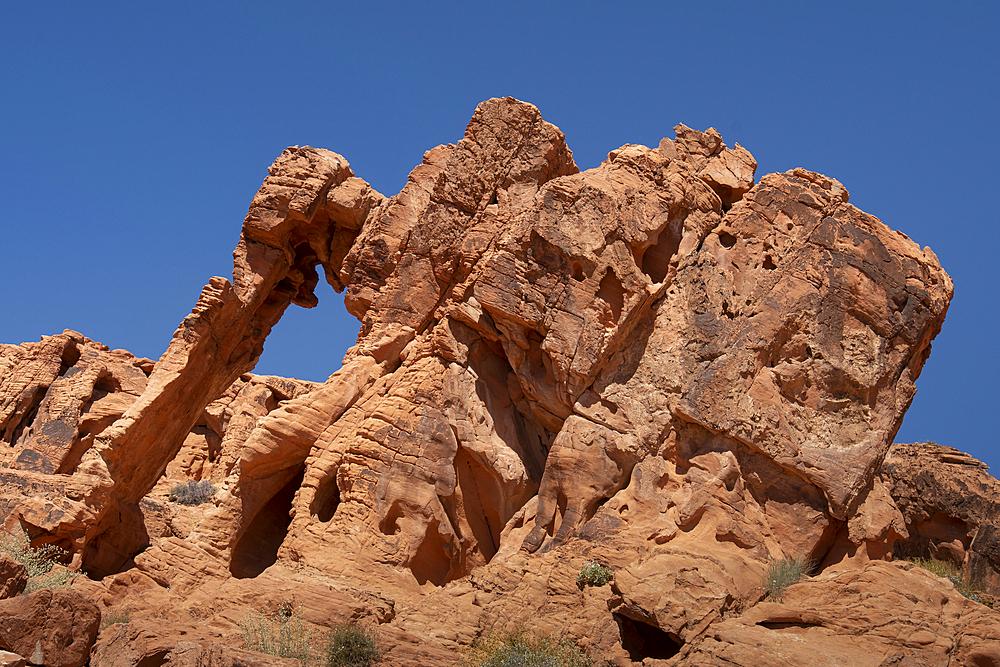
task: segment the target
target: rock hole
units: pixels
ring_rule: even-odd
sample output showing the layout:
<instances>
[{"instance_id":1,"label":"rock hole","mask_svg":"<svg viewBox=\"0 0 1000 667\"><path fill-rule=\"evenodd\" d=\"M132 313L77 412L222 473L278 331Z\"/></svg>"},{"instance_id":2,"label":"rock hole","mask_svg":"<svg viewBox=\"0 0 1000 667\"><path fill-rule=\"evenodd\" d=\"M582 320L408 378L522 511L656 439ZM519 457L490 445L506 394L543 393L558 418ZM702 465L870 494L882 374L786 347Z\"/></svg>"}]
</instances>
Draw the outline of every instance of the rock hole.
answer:
<instances>
[{"instance_id":1,"label":"rock hole","mask_svg":"<svg viewBox=\"0 0 1000 667\"><path fill-rule=\"evenodd\" d=\"M556 504L557 510L549 527L549 535L553 536L557 534L558 530L561 525L567 511L568 505L568 498L563 489L560 488L557 492Z\"/></svg>"},{"instance_id":2,"label":"rock hole","mask_svg":"<svg viewBox=\"0 0 1000 667\"><path fill-rule=\"evenodd\" d=\"M612 325L617 324L620 319L624 304L624 299L625 291L621 282L613 270L608 270L600 283L597 298L602 300L610 307L612 316Z\"/></svg>"},{"instance_id":3,"label":"rock hole","mask_svg":"<svg viewBox=\"0 0 1000 667\"><path fill-rule=\"evenodd\" d=\"M61 357L61 362L58 376L61 377L65 376L68 370L77 364L81 356L81 353L77 344L75 341L70 340L64 348Z\"/></svg>"},{"instance_id":4,"label":"rock hole","mask_svg":"<svg viewBox=\"0 0 1000 667\"><path fill-rule=\"evenodd\" d=\"M290 512L295 493L300 486L306 469L302 465L286 484L267 502L258 511L233 549L230 570L235 578L253 578L260 574L268 567L276 562L278 551L287 534L288 527L291 521Z\"/></svg>"},{"instance_id":5,"label":"rock hole","mask_svg":"<svg viewBox=\"0 0 1000 667\"><path fill-rule=\"evenodd\" d=\"M573 261L572 266L572 278L579 282L584 282L586 275L585 277L582 266L579 261Z\"/></svg>"},{"instance_id":6,"label":"rock hole","mask_svg":"<svg viewBox=\"0 0 1000 667\"><path fill-rule=\"evenodd\" d=\"M393 502L388 511L380 522L379 527L380 531L385 535L396 535L400 530L398 523L399 518L403 515L401 503L398 500Z\"/></svg>"},{"instance_id":7,"label":"rock hole","mask_svg":"<svg viewBox=\"0 0 1000 667\"><path fill-rule=\"evenodd\" d=\"M498 551L501 532L505 522L497 510L502 494L491 473L464 448L460 447L455 462L464 516L470 527L477 543L476 549L481 555L485 563L489 562Z\"/></svg>"},{"instance_id":8,"label":"rock hole","mask_svg":"<svg viewBox=\"0 0 1000 667\"><path fill-rule=\"evenodd\" d=\"M619 627L621 642L633 662L641 662L647 658L660 660L670 658L678 654L683 645L680 638L644 622L635 620L617 613L612 615Z\"/></svg>"},{"instance_id":9,"label":"rock hole","mask_svg":"<svg viewBox=\"0 0 1000 667\"><path fill-rule=\"evenodd\" d=\"M318 489L312 505L312 514L321 522L325 523L330 521L335 514L336 510L340 503L340 493L336 478L336 474L330 479L321 485Z\"/></svg>"},{"instance_id":10,"label":"rock hole","mask_svg":"<svg viewBox=\"0 0 1000 667\"><path fill-rule=\"evenodd\" d=\"M114 527L87 543L84 549L81 568L91 580L99 581L105 577L134 567L134 557L147 549L151 543L146 524L146 516L157 517L161 522L168 511L163 505L144 499L140 505L124 502L117 503L111 510L115 516Z\"/></svg>"},{"instance_id":11,"label":"rock hole","mask_svg":"<svg viewBox=\"0 0 1000 667\"><path fill-rule=\"evenodd\" d=\"M451 546L445 538L440 534L437 521L433 521L428 524L424 538L409 564L412 573L420 585L430 582L437 586L442 586L447 581L451 566Z\"/></svg>"},{"instance_id":12,"label":"rock hole","mask_svg":"<svg viewBox=\"0 0 1000 667\"><path fill-rule=\"evenodd\" d=\"M525 338L528 344L528 351L526 357L527 366L530 374L537 384L544 386L548 377L552 375L551 360L542 348L544 341L543 335L534 330L529 330Z\"/></svg>"},{"instance_id":13,"label":"rock hole","mask_svg":"<svg viewBox=\"0 0 1000 667\"><path fill-rule=\"evenodd\" d=\"M171 649L161 649L141 659L136 665L136 667L161 667L166 664L170 657Z\"/></svg>"},{"instance_id":14,"label":"rock hole","mask_svg":"<svg viewBox=\"0 0 1000 667\"><path fill-rule=\"evenodd\" d=\"M788 231L792 231L794 227L793 223L789 222L786 226Z\"/></svg>"},{"instance_id":15,"label":"rock hole","mask_svg":"<svg viewBox=\"0 0 1000 667\"><path fill-rule=\"evenodd\" d=\"M764 261L762 265L764 269L769 270L773 270L778 268L769 254L765 256Z\"/></svg>"},{"instance_id":16,"label":"rock hole","mask_svg":"<svg viewBox=\"0 0 1000 667\"><path fill-rule=\"evenodd\" d=\"M774 630L786 629L791 628L806 629L820 626L820 624L803 622L773 622L766 621L755 624L758 626Z\"/></svg>"},{"instance_id":17,"label":"rock hole","mask_svg":"<svg viewBox=\"0 0 1000 667\"><path fill-rule=\"evenodd\" d=\"M732 248L735 244L738 238L727 232L723 231L718 234L720 242L724 248Z\"/></svg>"},{"instance_id":18,"label":"rock hole","mask_svg":"<svg viewBox=\"0 0 1000 667\"><path fill-rule=\"evenodd\" d=\"M105 372L100 375L95 384L94 391L90 400L95 401L100 398L116 392L121 392L121 383L109 372Z\"/></svg>"},{"instance_id":19,"label":"rock hole","mask_svg":"<svg viewBox=\"0 0 1000 667\"><path fill-rule=\"evenodd\" d=\"M648 276L652 283L657 284L662 283L668 274L671 262L677 253L681 240L683 228L683 218L676 218L667 225L659 234L652 245L643 251L641 259L641 270Z\"/></svg>"},{"instance_id":20,"label":"rock hole","mask_svg":"<svg viewBox=\"0 0 1000 667\"><path fill-rule=\"evenodd\" d=\"M1000 667L1000 660L990 655L980 652L981 650L985 650L989 651L988 647L984 649L975 649L974 653L969 656L973 667Z\"/></svg>"},{"instance_id":21,"label":"rock hole","mask_svg":"<svg viewBox=\"0 0 1000 667\"><path fill-rule=\"evenodd\" d=\"M720 197L722 211L727 212L732 208L733 204L741 198L741 197L734 196L733 188L725 185L718 184L713 188L718 196Z\"/></svg>"},{"instance_id":22,"label":"rock hole","mask_svg":"<svg viewBox=\"0 0 1000 667\"><path fill-rule=\"evenodd\" d=\"M358 322L345 308L333 291L323 293L322 304L315 308L289 307L268 334L263 352L252 372L262 375L274 375L324 383L330 375L342 366L342 360L347 350L357 342Z\"/></svg>"}]
</instances>

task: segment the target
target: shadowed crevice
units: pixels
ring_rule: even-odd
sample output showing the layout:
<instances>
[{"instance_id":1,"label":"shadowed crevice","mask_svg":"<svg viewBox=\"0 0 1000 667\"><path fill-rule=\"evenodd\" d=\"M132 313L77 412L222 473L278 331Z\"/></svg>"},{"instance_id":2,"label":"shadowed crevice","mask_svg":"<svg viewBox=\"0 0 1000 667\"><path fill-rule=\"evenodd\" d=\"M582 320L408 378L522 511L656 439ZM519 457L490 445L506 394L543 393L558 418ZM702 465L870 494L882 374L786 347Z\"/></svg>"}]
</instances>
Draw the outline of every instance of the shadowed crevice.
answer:
<instances>
[{"instance_id":1,"label":"shadowed crevice","mask_svg":"<svg viewBox=\"0 0 1000 667\"><path fill-rule=\"evenodd\" d=\"M290 512L295 494L301 484L305 470L304 466L268 501L259 510L233 548L230 566L230 572L237 578L252 578L258 576L268 567L276 562L278 551L287 534L291 520Z\"/></svg>"}]
</instances>

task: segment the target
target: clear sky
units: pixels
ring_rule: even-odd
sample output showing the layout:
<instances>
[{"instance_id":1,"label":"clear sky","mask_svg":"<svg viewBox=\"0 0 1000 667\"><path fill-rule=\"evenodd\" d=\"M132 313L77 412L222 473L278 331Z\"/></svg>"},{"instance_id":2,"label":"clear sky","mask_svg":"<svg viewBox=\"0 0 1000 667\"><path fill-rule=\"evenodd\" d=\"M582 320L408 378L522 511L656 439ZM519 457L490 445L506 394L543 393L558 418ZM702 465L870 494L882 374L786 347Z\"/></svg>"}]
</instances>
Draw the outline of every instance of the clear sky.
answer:
<instances>
[{"instance_id":1,"label":"clear sky","mask_svg":"<svg viewBox=\"0 0 1000 667\"><path fill-rule=\"evenodd\" d=\"M461 2L199 2L6 3L0 24L0 342L19 343L71 328L113 347L157 359L211 275L232 276L232 254L246 210L273 159L288 145L314 145L344 154L357 174L387 196L399 191L427 148L458 140L478 101L507 94L532 103L564 132L581 169L597 166L610 150L628 142L655 145L678 121L701 130L714 125L730 146L739 141L759 160L759 175L801 166L841 180L856 205L935 251L955 282L956 295L897 441L935 440L968 451L1000 471L996 431L998 358L996 214L1000 121L1000 2L876 2L822 3L792 2ZM359 329L337 295L321 282L317 309L290 308L269 339L257 371L321 381L336 369Z\"/></svg>"}]
</instances>

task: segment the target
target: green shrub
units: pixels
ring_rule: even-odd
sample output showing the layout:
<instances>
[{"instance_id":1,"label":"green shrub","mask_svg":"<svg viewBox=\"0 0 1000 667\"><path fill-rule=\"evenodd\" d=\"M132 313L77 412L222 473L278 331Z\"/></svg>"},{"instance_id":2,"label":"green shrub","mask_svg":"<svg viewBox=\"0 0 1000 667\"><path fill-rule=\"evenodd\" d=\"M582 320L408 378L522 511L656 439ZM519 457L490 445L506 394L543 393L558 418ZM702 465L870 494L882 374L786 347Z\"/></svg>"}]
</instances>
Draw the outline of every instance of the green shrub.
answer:
<instances>
[{"instance_id":1,"label":"green shrub","mask_svg":"<svg viewBox=\"0 0 1000 667\"><path fill-rule=\"evenodd\" d=\"M327 667L370 667L381 661L382 652L374 635L362 627L355 624L345 624L332 629L327 639L326 662Z\"/></svg>"},{"instance_id":2,"label":"green shrub","mask_svg":"<svg viewBox=\"0 0 1000 667\"><path fill-rule=\"evenodd\" d=\"M100 631L116 624L128 624L130 621L130 613L128 609L122 608L110 608L103 611L100 626Z\"/></svg>"},{"instance_id":3,"label":"green shrub","mask_svg":"<svg viewBox=\"0 0 1000 667\"><path fill-rule=\"evenodd\" d=\"M595 561L588 561L582 568L576 580L576 584L581 590L586 586L599 587L607 584L613 579L613 572L610 568L606 567Z\"/></svg>"},{"instance_id":4,"label":"green shrub","mask_svg":"<svg viewBox=\"0 0 1000 667\"><path fill-rule=\"evenodd\" d=\"M936 575L950 580L955 586L956 590L970 600L992 607L994 606L994 600L992 596L985 592L985 587L981 581L964 575L957 565L949 561L943 561L931 559L915 558L907 558L905 559Z\"/></svg>"},{"instance_id":5,"label":"green shrub","mask_svg":"<svg viewBox=\"0 0 1000 667\"><path fill-rule=\"evenodd\" d=\"M39 547L32 547L26 535L16 536L4 532L0 537L0 551L7 553L11 558L25 566L29 578L24 592L28 593L45 588L60 588L69 587L78 574L62 568L52 571L59 559L66 555L66 551L54 545L46 545Z\"/></svg>"},{"instance_id":6,"label":"green shrub","mask_svg":"<svg viewBox=\"0 0 1000 667\"><path fill-rule=\"evenodd\" d=\"M185 505L199 505L209 501L212 498L216 491L215 487L207 480L198 481L192 480L188 480L188 482L175 485L171 490L169 494L169 499L173 502Z\"/></svg>"},{"instance_id":7,"label":"green shrub","mask_svg":"<svg viewBox=\"0 0 1000 667\"><path fill-rule=\"evenodd\" d=\"M470 648L463 663L464 667L596 667L597 663L572 642L567 639L536 636L524 631L518 631L510 633L493 633L477 640Z\"/></svg>"},{"instance_id":8,"label":"green shrub","mask_svg":"<svg viewBox=\"0 0 1000 667\"><path fill-rule=\"evenodd\" d=\"M312 633L306 626L298 610L293 610L290 605L282 605L276 613L266 614L252 609L239 623L246 649L279 657L297 658L305 665L310 664Z\"/></svg>"},{"instance_id":9,"label":"green shrub","mask_svg":"<svg viewBox=\"0 0 1000 667\"><path fill-rule=\"evenodd\" d=\"M769 599L782 601L785 590L790 586L802 580L811 571L813 564L806 559L790 558L784 558L777 560L773 560L769 563L763 584L764 591Z\"/></svg>"},{"instance_id":10,"label":"green shrub","mask_svg":"<svg viewBox=\"0 0 1000 667\"><path fill-rule=\"evenodd\" d=\"M277 612L268 614L253 609L239 623L246 649L279 657L298 658L304 667L372 667L382 660L382 652L373 633L356 624L346 624L334 627L326 636L320 647L314 646L314 636L302 618L300 610L292 607L291 603L285 602L280 604Z\"/></svg>"}]
</instances>

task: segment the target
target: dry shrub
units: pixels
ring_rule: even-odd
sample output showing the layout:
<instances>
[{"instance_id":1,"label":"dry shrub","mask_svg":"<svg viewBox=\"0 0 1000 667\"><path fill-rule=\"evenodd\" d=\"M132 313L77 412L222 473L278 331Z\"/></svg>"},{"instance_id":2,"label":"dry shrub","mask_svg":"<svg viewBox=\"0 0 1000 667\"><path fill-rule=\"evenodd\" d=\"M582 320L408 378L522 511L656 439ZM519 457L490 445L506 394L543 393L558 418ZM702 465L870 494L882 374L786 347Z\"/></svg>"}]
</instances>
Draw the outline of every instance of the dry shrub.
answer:
<instances>
[{"instance_id":1,"label":"dry shrub","mask_svg":"<svg viewBox=\"0 0 1000 667\"><path fill-rule=\"evenodd\" d=\"M521 631L493 633L479 639L471 646L462 664L466 667L596 667L597 663L571 641L564 638L539 636L520 630Z\"/></svg>"},{"instance_id":2,"label":"dry shrub","mask_svg":"<svg viewBox=\"0 0 1000 667\"><path fill-rule=\"evenodd\" d=\"M32 547L26 535L17 536L5 533L0 536L0 551L7 553L11 558L25 566L29 579L24 592L28 593L45 588L65 588L70 586L78 574L61 567L56 568L59 559L66 555L66 551L54 545L46 545L39 547Z\"/></svg>"}]
</instances>

